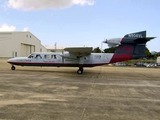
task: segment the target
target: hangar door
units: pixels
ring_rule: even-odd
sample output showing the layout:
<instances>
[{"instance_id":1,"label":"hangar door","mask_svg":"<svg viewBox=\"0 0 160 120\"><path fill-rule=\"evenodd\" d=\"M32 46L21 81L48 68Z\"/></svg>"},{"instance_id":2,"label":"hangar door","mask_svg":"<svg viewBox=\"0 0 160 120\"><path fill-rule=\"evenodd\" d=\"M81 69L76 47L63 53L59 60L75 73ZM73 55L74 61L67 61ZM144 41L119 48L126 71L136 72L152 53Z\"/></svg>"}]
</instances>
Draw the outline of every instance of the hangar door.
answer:
<instances>
[{"instance_id":1,"label":"hangar door","mask_svg":"<svg viewBox=\"0 0 160 120\"><path fill-rule=\"evenodd\" d=\"M27 56L33 52L35 52L35 45L33 45L25 44L21 43L21 55L22 57Z\"/></svg>"}]
</instances>

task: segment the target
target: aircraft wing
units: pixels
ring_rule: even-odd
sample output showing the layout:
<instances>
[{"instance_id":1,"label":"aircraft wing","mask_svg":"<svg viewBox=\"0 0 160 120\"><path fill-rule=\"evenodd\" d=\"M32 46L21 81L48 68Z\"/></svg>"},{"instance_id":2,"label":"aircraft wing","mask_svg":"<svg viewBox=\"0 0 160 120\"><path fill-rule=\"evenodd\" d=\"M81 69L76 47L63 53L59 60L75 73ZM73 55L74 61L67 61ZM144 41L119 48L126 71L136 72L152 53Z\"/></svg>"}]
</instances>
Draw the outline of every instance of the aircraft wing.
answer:
<instances>
[{"instance_id":1,"label":"aircraft wing","mask_svg":"<svg viewBox=\"0 0 160 120\"><path fill-rule=\"evenodd\" d=\"M75 55L79 57L85 56L91 54L92 50L92 47L67 47L69 48L65 48L64 50L69 52L70 53Z\"/></svg>"}]
</instances>

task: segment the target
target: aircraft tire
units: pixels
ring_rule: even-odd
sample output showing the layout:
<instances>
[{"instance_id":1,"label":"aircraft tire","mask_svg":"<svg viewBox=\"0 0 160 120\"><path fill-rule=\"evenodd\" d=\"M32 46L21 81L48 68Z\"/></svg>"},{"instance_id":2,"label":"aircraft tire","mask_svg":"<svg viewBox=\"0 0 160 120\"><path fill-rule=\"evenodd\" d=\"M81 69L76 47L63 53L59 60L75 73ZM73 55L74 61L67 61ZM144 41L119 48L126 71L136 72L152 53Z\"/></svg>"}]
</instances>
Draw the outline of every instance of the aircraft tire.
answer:
<instances>
[{"instance_id":1,"label":"aircraft tire","mask_svg":"<svg viewBox=\"0 0 160 120\"><path fill-rule=\"evenodd\" d=\"M77 72L77 74L82 74L83 72L84 71L79 69Z\"/></svg>"},{"instance_id":2,"label":"aircraft tire","mask_svg":"<svg viewBox=\"0 0 160 120\"><path fill-rule=\"evenodd\" d=\"M14 65L13 67L12 65L11 70L15 70L16 69Z\"/></svg>"}]
</instances>

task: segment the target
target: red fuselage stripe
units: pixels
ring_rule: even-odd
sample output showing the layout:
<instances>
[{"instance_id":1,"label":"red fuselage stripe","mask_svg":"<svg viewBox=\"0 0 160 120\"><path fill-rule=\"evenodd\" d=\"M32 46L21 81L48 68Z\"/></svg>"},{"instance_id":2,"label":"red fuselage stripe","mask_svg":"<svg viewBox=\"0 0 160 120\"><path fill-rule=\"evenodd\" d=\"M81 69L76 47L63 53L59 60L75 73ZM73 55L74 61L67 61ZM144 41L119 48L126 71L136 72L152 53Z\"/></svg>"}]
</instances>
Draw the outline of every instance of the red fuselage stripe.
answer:
<instances>
[{"instance_id":1,"label":"red fuselage stripe","mask_svg":"<svg viewBox=\"0 0 160 120\"><path fill-rule=\"evenodd\" d=\"M71 67L79 67L80 64L74 63L57 63L43 62L8 62L13 65L26 66L59 66L57 67L63 66L61 67L65 66L68 67L66 66ZM98 66L106 64L109 64L107 63L98 63L94 64L83 64L84 67L91 67Z\"/></svg>"}]
</instances>

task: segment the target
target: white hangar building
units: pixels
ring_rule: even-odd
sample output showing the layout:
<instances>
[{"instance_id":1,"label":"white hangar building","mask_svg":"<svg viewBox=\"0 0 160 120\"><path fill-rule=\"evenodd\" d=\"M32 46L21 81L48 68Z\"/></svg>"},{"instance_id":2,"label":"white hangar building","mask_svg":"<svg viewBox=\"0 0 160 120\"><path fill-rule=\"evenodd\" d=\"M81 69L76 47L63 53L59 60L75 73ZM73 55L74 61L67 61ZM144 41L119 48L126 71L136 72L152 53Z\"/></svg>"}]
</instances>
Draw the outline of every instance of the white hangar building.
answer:
<instances>
[{"instance_id":1,"label":"white hangar building","mask_svg":"<svg viewBox=\"0 0 160 120\"><path fill-rule=\"evenodd\" d=\"M158 57L157 58L157 62L160 66L160 56Z\"/></svg>"},{"instance_id":2,"label":"white hangar building","mask_svg":"<svg viewBox=\"0 0 160 120\"><path fill-rule=\"evenodd\" d=\"M19 57L28 56L30 53L35 52L47 52L47 50L42 44L41 46L41 41L31 33L29 32L0 32L0 57Z\"/></svg>"}]
</instances>

